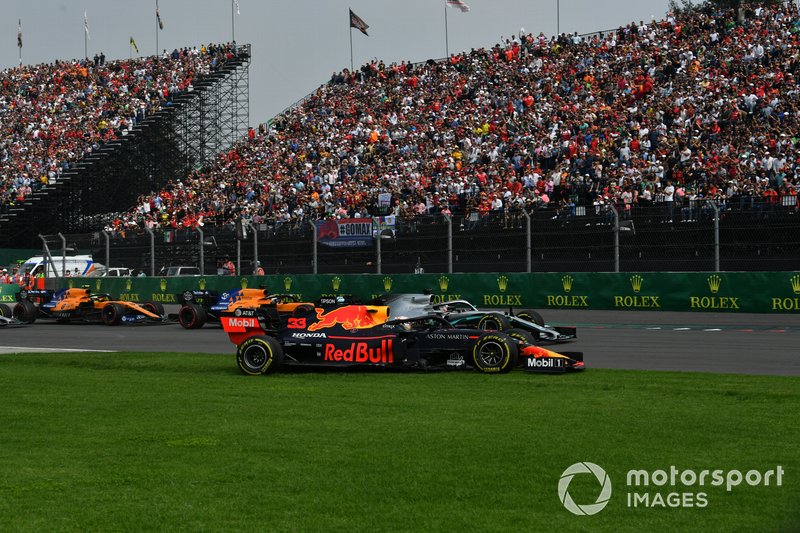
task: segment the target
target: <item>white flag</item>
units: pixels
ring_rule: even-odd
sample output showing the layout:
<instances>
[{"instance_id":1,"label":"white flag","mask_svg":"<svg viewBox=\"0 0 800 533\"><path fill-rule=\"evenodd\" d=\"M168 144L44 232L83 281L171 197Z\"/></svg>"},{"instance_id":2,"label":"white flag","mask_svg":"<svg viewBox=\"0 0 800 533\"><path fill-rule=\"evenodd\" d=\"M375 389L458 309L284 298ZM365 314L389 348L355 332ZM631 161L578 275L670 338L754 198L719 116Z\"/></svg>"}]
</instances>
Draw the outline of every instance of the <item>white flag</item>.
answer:
<instances>
[{"instance_id":1,"label":"white flag","mask_svg":"<svg viewBox=\"0 0 800 533\"><path fill-rule=\"evenodd\" d=\"M237 15L240 15L240 11L239 0L235 0L235 4L236 10Z\"/></svg>"},{"instance_id":2,"label":"white flag","mask_svg":"<svg viewBox=\"0 0 800 533\"><path fill-rule=\"evenodd\" d=\"M88 21L87 13L85 10L84 15L84 28L87 39L90 39Z\"/></svg>"}]
</instances>

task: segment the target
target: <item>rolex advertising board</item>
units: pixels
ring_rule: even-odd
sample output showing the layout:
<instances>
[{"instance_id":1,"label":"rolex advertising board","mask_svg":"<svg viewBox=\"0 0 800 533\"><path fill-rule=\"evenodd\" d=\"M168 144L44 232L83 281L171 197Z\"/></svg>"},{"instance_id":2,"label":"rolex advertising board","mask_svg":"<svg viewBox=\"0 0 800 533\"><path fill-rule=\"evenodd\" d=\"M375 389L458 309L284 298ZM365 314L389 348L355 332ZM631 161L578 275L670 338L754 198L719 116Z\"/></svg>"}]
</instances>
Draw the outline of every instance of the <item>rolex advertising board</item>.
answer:
<instances>
[{"instance_id":1,"label":"rolex advertising board","mask_svg":"<svg viewBox=\"0 0 800 533\"><path fill-rule=\"evenodd\" d=\"M178 303L178 295L188 289L206 289L224 292L232 288L264 288L272 293L294 294L303 300L312 301L322 296L349 295L365 300L387 293L421 293L429 290L435 303L462 298L481 308L518 308L601 309L667 311L786 313L800 313L800 272L707 272L673 273L651 272L601 273L562 272L556 273L350 274L242 276L215 276L116 278L71 278L59 281L59 287L88 285L93 291L108 293L120 299L139 302L158 301L165 304ZM3 297L13 298L13 293L4 288Z\"/></svg>"}]
</instances>

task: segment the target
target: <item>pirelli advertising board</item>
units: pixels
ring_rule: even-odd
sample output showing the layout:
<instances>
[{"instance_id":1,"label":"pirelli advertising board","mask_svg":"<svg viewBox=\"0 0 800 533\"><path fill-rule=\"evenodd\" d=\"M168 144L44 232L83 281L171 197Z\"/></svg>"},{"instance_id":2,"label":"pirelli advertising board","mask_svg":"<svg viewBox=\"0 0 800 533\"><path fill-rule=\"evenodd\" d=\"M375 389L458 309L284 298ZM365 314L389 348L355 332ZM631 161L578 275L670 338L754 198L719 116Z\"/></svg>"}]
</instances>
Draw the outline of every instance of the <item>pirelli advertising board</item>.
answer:
<instances>
[{"instance_id":1,"label":"pirelli advertising board","mask_svg":"<svg viewBox=\"0 0 800 533\"><path fill-rule=\"evenodd\" d=\"M508 308L615 309L623 310L782 313L800 313L800 272L713 272L672 273L630 272L626 273L553 273L415 274L385 275L370 274L344 275L197 276L189 277L99 278L71 278L61 282L60 286L88 286L96 292L105 292L121 299L137 302L158 301L167 304L179 302L179 294L186 290L201 289L215 290L221 293L233 288L265 288L274 293L291 293L307 300L333 295L352 295L365 300L384 293L419 293L430 289L436 302L464 298L479 307Z\"/></svg>"}]
</instances>

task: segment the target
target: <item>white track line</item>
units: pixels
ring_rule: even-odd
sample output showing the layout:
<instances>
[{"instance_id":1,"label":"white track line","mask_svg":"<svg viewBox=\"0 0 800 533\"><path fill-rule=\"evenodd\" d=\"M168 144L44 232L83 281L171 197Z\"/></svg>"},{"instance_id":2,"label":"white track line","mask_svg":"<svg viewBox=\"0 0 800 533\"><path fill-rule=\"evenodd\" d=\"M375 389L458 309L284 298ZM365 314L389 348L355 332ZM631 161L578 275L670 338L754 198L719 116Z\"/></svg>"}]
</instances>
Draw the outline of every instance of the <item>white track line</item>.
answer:
<instances>
[{"instance_id":1,"label":"white track line","mask_svg":"<svg viewBox=\"0 0 800 533\"><path fill-rule=\"evenodd\" d=\"M82 349L83 348L58 348L36 347L1 346L0 347L0 353L11 353L34 352L50 353L51 352L92 352L113 353L116 351L110 350Z\"/></svg>"}]
</instances>

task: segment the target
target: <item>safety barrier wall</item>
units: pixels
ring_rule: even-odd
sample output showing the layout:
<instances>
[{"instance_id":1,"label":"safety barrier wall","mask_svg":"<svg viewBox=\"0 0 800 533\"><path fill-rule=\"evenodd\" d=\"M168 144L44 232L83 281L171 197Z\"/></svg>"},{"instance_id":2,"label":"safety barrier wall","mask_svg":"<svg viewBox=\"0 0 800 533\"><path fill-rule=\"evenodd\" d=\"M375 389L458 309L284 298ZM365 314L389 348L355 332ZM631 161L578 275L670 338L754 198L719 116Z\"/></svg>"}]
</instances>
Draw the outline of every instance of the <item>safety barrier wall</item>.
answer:
<instances>
[{"instance_id":1,"label":"safety barrier wall","mask_svg":"<svg viewBox=\"0 0 800 533\"><path fill-rule=\"evenodd\" d=\"M383 293L421 292L430 288L436 301L465 299L480 307L509 308L613 309L626 310L784 313L800 313L800 271L782 272L624 273L523 273L360 275L297 275L111 278L69 278L65 280L49 280L57 283L51 288L89 286L93 291L108 293L121 299L140 302L151 300L168 304L178 302L178 294L193 289L217 290L221 293L231 289L264 287L272 293L291 293L310 301L324 295L352 295L365 300ZM10 297L6 292L1 292L3 300Z\"/></svg>"}]
</instances>

